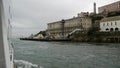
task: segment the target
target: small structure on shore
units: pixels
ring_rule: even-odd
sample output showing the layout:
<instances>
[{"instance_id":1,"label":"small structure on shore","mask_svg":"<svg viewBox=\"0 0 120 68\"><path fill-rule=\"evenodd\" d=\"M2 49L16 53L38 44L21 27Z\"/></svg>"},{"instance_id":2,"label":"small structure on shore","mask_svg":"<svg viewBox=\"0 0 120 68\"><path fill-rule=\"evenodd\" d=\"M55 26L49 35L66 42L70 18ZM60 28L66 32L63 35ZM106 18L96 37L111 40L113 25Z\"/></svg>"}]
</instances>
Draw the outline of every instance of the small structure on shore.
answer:
<instances>
[{"instance_id":1,"label":"small structure on shore","mask_svg":"<svg viewBox=\"0 0 120 68\"><path fill-rule=\"evenodd\" d=\"M120 16L113 16L115 17L111 17L103 18L100 23L100 28L101 30L100 31L108 32L111 31L111 32L116 31L120 31Z\"/></svg>"}]
</instances>

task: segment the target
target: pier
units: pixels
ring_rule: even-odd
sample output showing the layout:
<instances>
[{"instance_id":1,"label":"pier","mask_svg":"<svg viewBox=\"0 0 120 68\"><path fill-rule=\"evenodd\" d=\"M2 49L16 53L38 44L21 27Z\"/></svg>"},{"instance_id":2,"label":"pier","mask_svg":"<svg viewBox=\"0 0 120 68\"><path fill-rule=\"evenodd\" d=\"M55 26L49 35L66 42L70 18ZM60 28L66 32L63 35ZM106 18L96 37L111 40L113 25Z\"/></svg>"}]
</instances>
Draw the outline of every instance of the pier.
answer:
<instances>
[{"instance_id":1,"label":"pier","mask_svg":"<svg viewBox=\"0 0 120 68\"><path fill-rule=\"evenodd\" d=\"M33 41L71 41L71 39L39 39L27 38L20 38L20 40L24 40Z\"/></svg>"}]
</instances>

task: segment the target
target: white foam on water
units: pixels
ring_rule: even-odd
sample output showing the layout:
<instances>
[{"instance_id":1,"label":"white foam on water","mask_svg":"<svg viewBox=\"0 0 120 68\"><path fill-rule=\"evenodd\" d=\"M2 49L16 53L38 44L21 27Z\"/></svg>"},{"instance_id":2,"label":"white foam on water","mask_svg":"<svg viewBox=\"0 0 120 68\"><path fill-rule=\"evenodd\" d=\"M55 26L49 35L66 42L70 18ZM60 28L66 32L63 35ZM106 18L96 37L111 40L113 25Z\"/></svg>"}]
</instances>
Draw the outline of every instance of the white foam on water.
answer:
<instances>
[{"instance_id":1,"label":"white foam on water","mask_svg":"<svg viewBox=\"0 0 120 68\"><path fill-rule=\"evenodd\" d=\"M44 46L46 45L42 46L39 46L39 48L44 49L48 49L48 46Z\"/></svg>"},{"instance_id":2,"label":"white foam on water","mask_svg":"<svg viewBox=\"0 0 120 68\"><path fill-rule=\"evenodd\" d=\"M36 64L34 64L30 62L22 60L14 60L14 63L17 68L43 68L43 67Z\"/></svg>"},{"instance_id":3,"label":"white foam on water","mask_svg":"<svg viewBox=\"0 0 120 68\"><path fill-rule=\"evenodd\" d=\"M91 54L90 55L84 56L81 60L81 62L94 57L96 56Z\"/></svg>"}]
</instances>

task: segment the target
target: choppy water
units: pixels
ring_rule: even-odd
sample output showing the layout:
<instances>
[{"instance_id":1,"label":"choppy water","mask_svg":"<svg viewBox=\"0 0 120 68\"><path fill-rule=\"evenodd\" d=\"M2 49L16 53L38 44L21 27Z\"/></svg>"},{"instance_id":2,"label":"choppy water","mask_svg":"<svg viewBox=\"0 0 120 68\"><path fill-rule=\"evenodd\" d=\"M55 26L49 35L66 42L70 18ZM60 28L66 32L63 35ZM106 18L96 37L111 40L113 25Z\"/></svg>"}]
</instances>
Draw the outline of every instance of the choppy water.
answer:
<instances>
[{"instance_id":1,"label":"choppy water","mask_svg":"<svg viewBox=\"0 0 120 68\"><path fill-rule=\"evenodd\" d=\"M41 65L44 68L120 68L120 44L102 43L80 43L64 42L44 42L28 41L23 41L15 39L13 40L14 44L15 54L15 59L19 59L29 61L35 64Z\"/></svg>"}]
</instances>

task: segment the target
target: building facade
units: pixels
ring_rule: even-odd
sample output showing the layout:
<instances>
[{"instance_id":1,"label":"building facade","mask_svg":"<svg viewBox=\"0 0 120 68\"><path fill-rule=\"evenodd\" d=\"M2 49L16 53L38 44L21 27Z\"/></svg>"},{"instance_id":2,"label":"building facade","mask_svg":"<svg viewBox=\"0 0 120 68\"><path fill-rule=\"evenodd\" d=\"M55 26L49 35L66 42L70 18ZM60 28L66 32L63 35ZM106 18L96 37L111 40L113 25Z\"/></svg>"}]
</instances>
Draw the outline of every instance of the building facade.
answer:
<instances>
[{"instance_id":1,"label":"building facade","mask_svg":"<svg viewBox=\"0 0 120 68\"><path fill-rule=\"evenodd\" d=\"M61 21L53 22L53 23L48 23L48 28L47 28L47 32L49 35L52 36L53 38L62 38L63 35L64 34L64 37L67 37L69 33L70 33L76 29L84 30L84 31L88 30L92 26L92 21L90 17L74 17L75 18L67 19L67 20L65 20L65 22L64 22L64 28L63 25ZM64 32L64 33L63 32ZM63 33L63 34L62 33Z\"/></svg>"},{"instance_id":2,"label":"building facade","mask_svg":"<svg viewBox=\"0 0 120 68\"><path fill-rule=\"evenodd\" d=\"M103 18L100 23L100 27L101 31L109 32L110 31L120 31L120 16L117 16L113 17Z\"/></svg>"},{"instance_id":3,"label":"building facade","mask_svg":"<svg viewBox=\"0 0 120 68\"><path fill-rule=\"evenodd\" d=\"M116 1L118 2L115 2L111 4L106 5L98 8L98 12L100 13L105 12L109 12L120 11L120 1Z\"/></svg>"}]
</instances>

